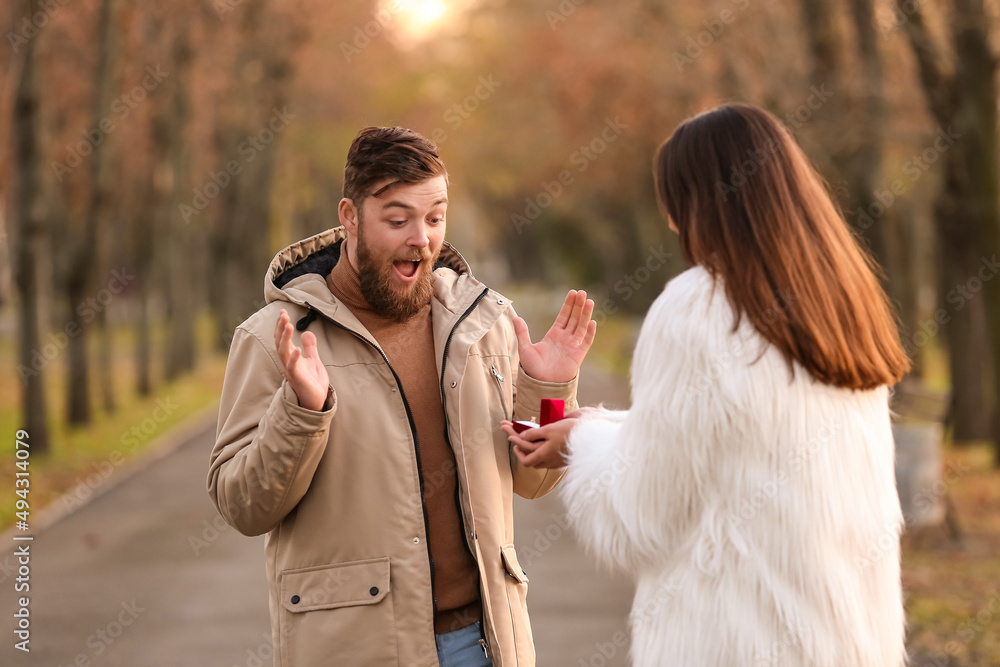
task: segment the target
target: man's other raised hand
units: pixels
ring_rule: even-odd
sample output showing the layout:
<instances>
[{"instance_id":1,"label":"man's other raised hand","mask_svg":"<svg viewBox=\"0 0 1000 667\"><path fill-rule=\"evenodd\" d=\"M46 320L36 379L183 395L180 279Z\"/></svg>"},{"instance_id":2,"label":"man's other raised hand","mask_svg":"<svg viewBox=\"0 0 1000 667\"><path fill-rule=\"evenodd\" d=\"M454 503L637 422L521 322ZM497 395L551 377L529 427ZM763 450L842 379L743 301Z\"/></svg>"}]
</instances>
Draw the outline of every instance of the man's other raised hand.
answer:
<instances>
[{"instance_id":1,"label":"man's other raised hand","mask_svg":"<svg viewBox=\"0 0 1000 667\"><path fill-rule=\"evenodd\" d=\"M568 382L577 376L581 365L595 338L597 323L591 319L595 303L588 298L585 291L570 290L555 321L542 340L534 345L531 341L528 326L521 317L514 318L514 327L517 338L521 367L534 379L549 382Z\"/></svg>"}]
</instances>

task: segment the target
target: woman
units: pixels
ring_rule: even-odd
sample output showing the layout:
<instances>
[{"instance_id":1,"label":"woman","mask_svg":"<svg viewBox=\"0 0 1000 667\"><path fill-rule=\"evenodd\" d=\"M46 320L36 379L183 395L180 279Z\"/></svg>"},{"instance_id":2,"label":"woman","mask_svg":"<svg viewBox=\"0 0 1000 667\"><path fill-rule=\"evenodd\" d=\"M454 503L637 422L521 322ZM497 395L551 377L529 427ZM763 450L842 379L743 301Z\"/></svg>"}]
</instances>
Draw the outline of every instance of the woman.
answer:
<instances>
[{"instance_id":1,"label":"woman","mask_svg":"<svg viewBox=\"0 0 1000 667\"><path fill-rule=\"evenodd\" d=\"M653 305L641 329L632 368L632 408L624 413L584 408L563 421L516 435L509 423L503 425L525 465L569 468L560 489L579 536L601 561L632 574L638 582L631 618L633 663L638 666L732 667L736 666L897 667L905 662L899 547L902 519L895 487L888 390L909 368L889 305L868 256L859 247L815 171L786 129L768 112L746 105L726 105L685 121L659 150L654 166L658 198L692 268L670 281Z\"/></svg>"}]
</instances>

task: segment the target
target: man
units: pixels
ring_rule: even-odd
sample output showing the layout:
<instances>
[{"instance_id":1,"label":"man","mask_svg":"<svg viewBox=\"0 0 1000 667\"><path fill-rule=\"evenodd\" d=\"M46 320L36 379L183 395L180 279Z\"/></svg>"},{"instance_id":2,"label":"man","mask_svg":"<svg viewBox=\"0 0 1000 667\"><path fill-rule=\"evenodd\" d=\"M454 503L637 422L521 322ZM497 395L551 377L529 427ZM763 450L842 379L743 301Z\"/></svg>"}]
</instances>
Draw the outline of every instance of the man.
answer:
<instances>
[{"instance_id":1,"label":"man","mask_svg":"<svg viewBox=\"0 0 1000 667\"><path fill-rule=\"evenodd\" d=\"M525 601L528 581L512 545L512 491L530 499L555 488L564 473L523 467L500 427L502 420L536 418L542 397L563 399L575 410L578 369L594 338L593 301L572 290L544 340L532 345L526 323L515 316L509 300L475 280L463 258L445 241L448 177L433 142L403 128L366 128L349 148L339 226L291 245L274 257L265 277L266 306L236 329L230 352L208 482L209 493L224 518L244 535L265 535L275 666L531 667L535 658Z\"/></svg>"}]
</instances>

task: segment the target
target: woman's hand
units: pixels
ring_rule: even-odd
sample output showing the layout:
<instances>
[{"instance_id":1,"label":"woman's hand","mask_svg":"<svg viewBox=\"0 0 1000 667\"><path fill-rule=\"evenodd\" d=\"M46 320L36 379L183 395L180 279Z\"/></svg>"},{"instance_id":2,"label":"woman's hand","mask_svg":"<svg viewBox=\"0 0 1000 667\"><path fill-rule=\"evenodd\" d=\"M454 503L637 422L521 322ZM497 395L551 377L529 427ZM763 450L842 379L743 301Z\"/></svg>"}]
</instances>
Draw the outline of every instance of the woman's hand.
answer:
<instances>
[{"instance_id":1,"label":"woman's hand","mask_svg":"<svg viewBox=\"0 0 1000 667\"><path fill-rule=\"evenodd\" d=\"M515 453L522 465L532 468L542 468L553 469L566 467L567 442L570 431L578 422L576 418L569 417L544 426L530 428L519 434L515 431L511 422L506 420L501 423L501 427L508 435Z\"/></svg>"}]
</instances>

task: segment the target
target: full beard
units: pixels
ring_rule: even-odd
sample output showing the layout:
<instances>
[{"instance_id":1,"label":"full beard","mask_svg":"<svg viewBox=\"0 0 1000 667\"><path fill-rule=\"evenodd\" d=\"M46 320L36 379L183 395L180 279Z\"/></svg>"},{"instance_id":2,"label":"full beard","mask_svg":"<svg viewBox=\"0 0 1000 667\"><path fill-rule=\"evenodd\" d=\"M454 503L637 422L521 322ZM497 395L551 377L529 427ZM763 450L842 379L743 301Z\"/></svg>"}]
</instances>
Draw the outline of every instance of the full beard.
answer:
<instances>
[{"instance_id":1,"label":"full beard","mask_svg":"<svg viewBox=\"0 0 1000 667\"><path fill-rule=\"evenodd\" d=\"M365 242L363 232L360 232L357 248L357 260L361 292L373 310L380 316L401 323L411 319L429 304L433 295L433 267L438 256L417 251L406 257L389 257L381 259L374 256ZM419 276L415 282L400 289L394 286L395 279L393 261L422 260L417 269Z\"/></svg>"}]
</instances>

